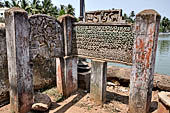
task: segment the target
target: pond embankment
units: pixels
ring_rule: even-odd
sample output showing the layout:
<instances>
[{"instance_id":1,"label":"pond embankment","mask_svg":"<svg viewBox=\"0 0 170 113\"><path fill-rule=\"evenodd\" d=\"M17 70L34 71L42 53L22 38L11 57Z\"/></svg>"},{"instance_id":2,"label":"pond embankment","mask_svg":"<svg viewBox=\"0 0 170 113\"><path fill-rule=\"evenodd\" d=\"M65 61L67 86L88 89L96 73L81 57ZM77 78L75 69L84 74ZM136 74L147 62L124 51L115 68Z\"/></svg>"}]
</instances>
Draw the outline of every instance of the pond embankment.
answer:
<instances>
[{"instance_id":1,"label":"pond embankment","mask_svg":"<svg viewBox=\"0 0 170 113\"><path fill-rule=\"evenodd\" d=\"M114 66L109 66L107 72L107 78L110 79L115 79L119 81L121 85L122 84L123 84L127 86L130 82L131 68L125 68ZM155 72L154 77L154 88L158 88L160 90L170 91L170 77L169 75L165 75L157 74Z\"/></svg>"}]
</instances>

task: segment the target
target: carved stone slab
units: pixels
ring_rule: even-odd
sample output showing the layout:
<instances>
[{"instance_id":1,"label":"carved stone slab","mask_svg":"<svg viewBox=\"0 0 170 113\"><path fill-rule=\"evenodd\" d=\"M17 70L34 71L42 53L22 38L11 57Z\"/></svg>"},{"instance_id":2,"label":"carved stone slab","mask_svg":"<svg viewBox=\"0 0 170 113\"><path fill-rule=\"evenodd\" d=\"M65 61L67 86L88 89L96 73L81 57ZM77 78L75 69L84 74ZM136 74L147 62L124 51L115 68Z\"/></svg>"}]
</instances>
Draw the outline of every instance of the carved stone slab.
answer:
<instances>
[{"instance_id":1,"label":"carved stone slab","mask_svg":"<svg viewBox=\"0 0 170 113\"><path fill-rule=\"evenodd\" d=\"M63 46L62 35L61 26L58 21L54 18L46 15L42 15L38 14L40 15L34 15L29 17L30 29L30 56L33 60L36 56L40 56L45 58L58 57L62 57L63 55Z\"/></svg>"},{"instance_id":2,"label":"carved stone slab","mask_svg":"<svg viewBox=\"0 0 170 113\"><path fill-rule=\"evenodd\" d=\"M96 23L125 23L125 20L122 20L122 10L120 9L117 9L113 10L104 10L94 11L86 12L85 15L85 22Z\"/></svg>"},{"instance_id":3,"label":"carved stone slab","mask_svg":"<svg viewBox=\"0 0 170 113\"><path fill-rule=\"evenodd\" d=\"M72 45L73 51L72 49L73 54L78 56L80 57L93 58L111 61L119 63L127 64L131 65L133 52L132 53L133 48L134 34L132 31L132 26L128 24L113 24L101 23L103 24L95 23L97 24L91 23L77 23L74 25L73 32L73 36Z\"/></svg>"}]
</instances>

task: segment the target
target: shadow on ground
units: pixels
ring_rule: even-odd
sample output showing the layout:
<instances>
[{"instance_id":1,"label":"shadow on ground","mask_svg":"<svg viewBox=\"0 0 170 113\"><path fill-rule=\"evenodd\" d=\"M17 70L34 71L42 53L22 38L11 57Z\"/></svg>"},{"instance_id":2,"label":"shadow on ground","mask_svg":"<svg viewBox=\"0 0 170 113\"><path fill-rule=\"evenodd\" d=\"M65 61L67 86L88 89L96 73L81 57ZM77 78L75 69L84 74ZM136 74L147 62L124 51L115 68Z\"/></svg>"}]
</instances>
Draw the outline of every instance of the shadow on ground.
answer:
<instances>
[{"instance_id":1,"label":"shadow on ground","mask_svg":"<svg viewBox=\"0 0 170 113\"><path fill-rule=\"evenodd\" d=\"M112 100L122 102L120 103L127 104L128 106L129 96L126 96L122 95L112 92L107 91L106 96L106 104L111 102Z\"/></svg>"}]
</instances>

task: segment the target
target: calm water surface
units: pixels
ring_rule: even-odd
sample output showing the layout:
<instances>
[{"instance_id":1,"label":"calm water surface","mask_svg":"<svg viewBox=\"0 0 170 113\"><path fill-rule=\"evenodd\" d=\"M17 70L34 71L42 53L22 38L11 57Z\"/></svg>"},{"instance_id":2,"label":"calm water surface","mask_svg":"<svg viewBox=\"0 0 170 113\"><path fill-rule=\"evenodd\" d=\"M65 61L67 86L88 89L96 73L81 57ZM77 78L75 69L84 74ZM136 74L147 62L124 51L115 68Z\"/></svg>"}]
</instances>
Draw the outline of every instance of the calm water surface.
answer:
<instances>
[{"instance_id":1,"label":"calm water surface","mask_svg":"<svg viewBox=\"0 0 170 113\"><path fill-rule=\"evenodd\" d=\"M170 75L170 35L162 35L164 36L159 36L157 51L156 56L155 72L156 73L165 74Z\"/></svg>"},{"instance_id":2,"label":"calm water surface","mask_svg":"<svg viewBox=\"0 0 170 113\"><path fill-rule=\"evenodd\" d=\"M161 35L163 36L159 36L157 50L156 57L155 72L156 73L170 75L170 35ZM130 68L130 66L121 65L121 64L110 63L107 65L113 65L117 66Z\"/></svg>"}]
</instances>

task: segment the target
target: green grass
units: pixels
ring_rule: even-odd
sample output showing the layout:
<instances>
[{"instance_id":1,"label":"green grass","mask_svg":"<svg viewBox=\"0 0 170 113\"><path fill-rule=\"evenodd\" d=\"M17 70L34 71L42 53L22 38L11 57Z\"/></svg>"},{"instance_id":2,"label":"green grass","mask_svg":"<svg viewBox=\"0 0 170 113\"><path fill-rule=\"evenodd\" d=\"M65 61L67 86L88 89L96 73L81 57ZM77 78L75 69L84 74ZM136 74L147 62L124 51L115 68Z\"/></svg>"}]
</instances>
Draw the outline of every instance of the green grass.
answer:
<instances>
[{"instance_id":1,"label":"green grass","mask_svg":"<svg viewBox=\"0 0 170 113\"><path fill-rule=\"evenodd\" d=\"M59 94L56 87L53 87L53 88L45 90L43 93L48 95L48 96L52 97L52 100L56 102L60 102L60 101L64 100L64 99L63 95Z\"/></svg>"}]
</instances>

